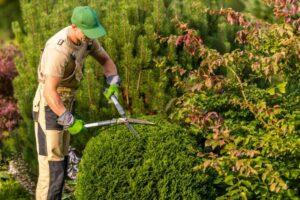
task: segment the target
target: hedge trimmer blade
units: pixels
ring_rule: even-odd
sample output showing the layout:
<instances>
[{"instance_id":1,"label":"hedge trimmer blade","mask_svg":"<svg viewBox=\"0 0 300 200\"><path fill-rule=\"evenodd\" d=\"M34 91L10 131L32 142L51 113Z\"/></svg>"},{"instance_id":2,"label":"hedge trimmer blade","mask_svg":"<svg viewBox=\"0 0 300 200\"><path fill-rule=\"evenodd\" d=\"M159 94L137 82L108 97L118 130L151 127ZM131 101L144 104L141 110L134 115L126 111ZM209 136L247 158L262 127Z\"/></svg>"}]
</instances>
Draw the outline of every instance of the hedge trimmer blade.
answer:
<instances>
[{"instance_id":1,"label":"hedge trimmer blade","mask_svg":"<svg viewBox=\"0 0 300 200\"><path fill-rule=\"evenodd\" d=\"M127 127L130 131L134 133L137 138L141 138L140 137L138 133L131 125L128 121L125 123Z\"/></svg>"},{"instance_id":2,"label":"hedge trimmer blade","mask_svg":"<svg viewBox=\"0 0 300 200\"><path fill-rule=\"evenodd\" d=\"M154 123L146 120L134 119L128 119L126 120L130 123L139 124L154 125L156 124ZM118 118L121 119L123 118Z\"/></svg>"},{"instance_id":3,"label":"hedge trimmer blade","mask_svg":"<svg viewBox=\"0 0 300 200\"><path fill-rule=\"evenodd\" d=\"M86 128L98 127L111 125L126 124L127 122L127 121L131 124L142 124L149 125L153 125L155 124L151 122L146 120L134 119L120 118L116 118L118 119L114 119L102 121L86 124L83 126Z\"/></svg>"},{"instance_id":4,"label":"hedge trimmer blade","mask_svg":"<svg viewBox=\"0 0 300 200\"><path fill-rule=\"evenodd\" d=\"M126 117L126 121L125 123L128 129L132 131L138 139L140 137L138 133L131 125L131 123L140 124L154 125L154 123L144 120L134 119L127 119Z\"/></svg>"},{"instance_id":5,"label":"hedge trimmer blade","mask_svg":"<svg viewBox=\"0 0 300 200\"><path fill-rule=\"evenodd\" d=\"M146 120L136 119L128 119L126 116L126 114L123 108L118 101L116 97L117 96L112 95L111 98L111 99L115 106L118 112L121 116L121 118L114 119L102 121L86 124L83 126L86 128L97 127L120 124L125 124L130 131L134 133L137 138L141 138L140 137L138 133L133 127L131 124L142 124L149 125L153 125L155 124L151 122Z\"/></svg>"},{"instance_id":6,"label":"hedge trimmer blade","mask_svg":"<svg viewBox=\"0 0 300 200\"><path fill-rule=\"evenodd\" d=\"M111 99L115 106L117 110L121 117L125 119L125 123L128 129L134 133L137 138L141 138L140 137L138 133L131 125L128 120L125 112L123 108L118 101L116 96L114 94L113 96L112 94Z\"/></svg>"}]
</instances>

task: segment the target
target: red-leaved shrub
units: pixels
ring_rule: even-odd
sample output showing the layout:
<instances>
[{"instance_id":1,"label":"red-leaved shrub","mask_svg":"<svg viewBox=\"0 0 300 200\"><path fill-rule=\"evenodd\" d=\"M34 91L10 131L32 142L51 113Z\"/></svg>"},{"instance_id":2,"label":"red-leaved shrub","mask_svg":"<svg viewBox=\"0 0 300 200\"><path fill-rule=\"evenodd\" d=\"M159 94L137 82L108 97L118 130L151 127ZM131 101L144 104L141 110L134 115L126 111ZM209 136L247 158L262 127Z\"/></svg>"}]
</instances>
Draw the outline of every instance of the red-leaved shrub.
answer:
<instances>
[{"instance_id":1,"label":"red-leaved shrub","mask_svg":"<svg viewBox=\"0 0 300 200\"><path fill-rule=\"evenodd\" d=\"M17 106L16 101L13 97L13 87L12 83L13 79L17 76L17 71L15 65L14 58L20 54L17 50L13 45L5 45L0 41L1 46L4 46L0 50L0 139L6 138L3 133L5 131L12 131L18 124L20 117Z\"/></svg>"}]
</instances>

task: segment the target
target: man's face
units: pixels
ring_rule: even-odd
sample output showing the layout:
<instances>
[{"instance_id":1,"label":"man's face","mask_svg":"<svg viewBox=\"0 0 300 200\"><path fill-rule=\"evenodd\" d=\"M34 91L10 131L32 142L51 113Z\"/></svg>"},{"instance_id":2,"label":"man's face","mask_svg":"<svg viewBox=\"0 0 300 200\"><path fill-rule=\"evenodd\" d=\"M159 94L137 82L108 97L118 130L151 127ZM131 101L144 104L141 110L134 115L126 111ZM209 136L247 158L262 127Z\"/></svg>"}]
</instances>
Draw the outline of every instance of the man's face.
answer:
<instances>
[{"instance_id":1,"label":"man's face","mask_svg":"<svg viewBox=\"0 0 300 200\"><path fill-rule=\"evenodd\" d=\"M76 28L76 36L78 43L87 42L90 40L91 40L91 39L84 35L84 33L78 28Z\"/></svg>"}]
</instances>

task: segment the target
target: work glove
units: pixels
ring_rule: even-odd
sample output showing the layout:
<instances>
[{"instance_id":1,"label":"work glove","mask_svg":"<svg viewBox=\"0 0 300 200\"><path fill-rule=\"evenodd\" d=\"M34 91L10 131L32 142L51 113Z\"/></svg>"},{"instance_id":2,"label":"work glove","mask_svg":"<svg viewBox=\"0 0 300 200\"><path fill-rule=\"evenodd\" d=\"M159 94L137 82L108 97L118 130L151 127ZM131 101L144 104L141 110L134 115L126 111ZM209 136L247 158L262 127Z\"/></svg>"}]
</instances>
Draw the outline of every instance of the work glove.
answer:
<instances>
[{"instance_id":1,"label":"work glove","mask_svg":"<svg viewBox=\"0 0 300 200\"><path fill-rule=\"evenodd\" d=\"M84 121L79 119L75 119L73 124L67 129L70 133L71 135L75 135L83 131L85 131L84 122Z\"/></svg>"},{"instance_id":2,"label":"work glove","mask_svg":"<svg viewBox=\"0 0 300 200\"><path fill-rule=\"evenodd\" d=\"M73 135L80 133L84 128L84 124L83 120L77 119L75 119L73 115L68 111L66 111L57 119L57 123L63 126L65 130L67 130Z\"/></svg>"},{"instance_id":3,"label":"work glove","mask_svg":"<svg viewBox=\"0 0 300 200\"><path fill-rule=\"evenodd\" d=\"M106 80L107 84L109 84L110 85L108 89L105 90L104 95L107 99L108 100L110 100L110 97L113 95L115 95L117 98L119 94L119 88L121 80L120 79L119 75L111 75L113 76L108 76Z\"/></svg>"},{"instance_id":4,"label":"work glove","mask_svg":"<svg viewBox=\"0 0 300 200\"><path fill-rule=\"evenodd\" d=\"M113 85L110 85L108 89L105 90L104 95L107 99L109 101L111 96L114 95L117 97L118 97L119 93L119 86L115 84L111 84Z\"/></svg>"}]
</instances>

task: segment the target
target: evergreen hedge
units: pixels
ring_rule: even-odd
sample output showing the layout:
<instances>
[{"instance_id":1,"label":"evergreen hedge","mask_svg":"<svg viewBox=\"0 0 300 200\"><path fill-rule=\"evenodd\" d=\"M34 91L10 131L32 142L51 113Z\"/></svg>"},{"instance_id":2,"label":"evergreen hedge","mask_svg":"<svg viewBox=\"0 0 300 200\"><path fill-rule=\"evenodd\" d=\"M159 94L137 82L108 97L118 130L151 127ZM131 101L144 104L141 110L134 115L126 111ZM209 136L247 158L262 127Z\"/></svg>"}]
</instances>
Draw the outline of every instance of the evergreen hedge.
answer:
<instances>
[{"instance_id":1,"label":"evergreen hedge","mask_svg":"<svg viewBox=\"0 0 300 200\"><path fill-rule=\"evenodd\" d=\"M160 117L154 116L146 119L156 122L156 126L136 125L134 126L141 135L140 139L135 138L133 134L127 130L126 126L116 126L99 132L99 135L91 139L86 146L82 160L80 164L78 178L75 195L77 199L214 199L215 192L211 185L212 178L199 172L195 173L192 169L199 161L192 149L197 146L195 138L187 131L176 125L170 123Z\"/></svg>"}]
</instances>

